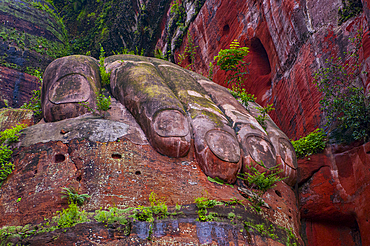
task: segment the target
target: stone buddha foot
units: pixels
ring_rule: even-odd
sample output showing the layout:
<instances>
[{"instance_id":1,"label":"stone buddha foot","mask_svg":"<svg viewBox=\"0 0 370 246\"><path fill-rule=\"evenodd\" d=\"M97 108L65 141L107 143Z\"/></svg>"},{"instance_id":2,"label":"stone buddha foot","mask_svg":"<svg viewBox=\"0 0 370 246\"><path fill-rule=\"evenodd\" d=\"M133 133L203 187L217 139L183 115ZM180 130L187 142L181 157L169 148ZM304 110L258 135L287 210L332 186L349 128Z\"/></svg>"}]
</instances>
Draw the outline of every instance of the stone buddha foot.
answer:
<instances>
[{"instance_id":1,"label":"stone buddha foot","mask_svg":"<svg viewBox=\"0 0 370 246\"><path fill-rule=\"evenodd\" d=\"M105 59L105 69L111 73L110 87L112 95L123 105L128 109L142 129L153 148L160 153L167 156L176 158L186 156L193 145L197 162L204 173L208 176L221 179L228 183L234 183L239 172L248 171L246 167L253 165L261 171L264 171L279 164L280 174L288 185L292 186L296 183L297 173L297 163L294 150L288 138L274 123L268 116L265 130L256 119L259 114L257 103L250 103L247 111L225 88L196 73L189 71L169 62L153 58L130 55L116 55ZM45 122L52 122L75 117L86 113L86 109L81 106L80 102L88 102L91 108L96 108L96 93L101 88L98 63L94 58L83 56L70 56L55 60L47 68L44 75L44 82L42 90L42 103Z\"/></svg>"}]
</instances>

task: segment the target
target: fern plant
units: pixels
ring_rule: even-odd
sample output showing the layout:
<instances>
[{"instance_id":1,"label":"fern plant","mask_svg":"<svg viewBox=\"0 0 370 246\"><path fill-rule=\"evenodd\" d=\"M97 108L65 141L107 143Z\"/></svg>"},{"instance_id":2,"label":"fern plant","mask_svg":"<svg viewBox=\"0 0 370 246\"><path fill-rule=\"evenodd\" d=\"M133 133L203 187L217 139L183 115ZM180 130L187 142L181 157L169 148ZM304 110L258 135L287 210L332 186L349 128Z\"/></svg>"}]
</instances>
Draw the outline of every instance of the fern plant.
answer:
<instances>
[{"instance_id":1,"label":"fern plant","mask_svg":"<svg viewBox=\"0 0 370 246\"><path fill-rule=\"evenodd\" d=\"M71 187L71 188L64 187L61 189L63 189L61 193L63 194L62 197L63 198L67 198L70 204L73 203L79 205L77 206L82 206L90 196L87 194L78 194L78 193L75 189Z\"/></svg>"},{"instance_id":2,"label":"fern plant","mask_svg":"<svg viewBox=\"0 0 370 246\"><path fill-rule=\"evenodd\" d=\"M259 190L259 195L261 195L267 191L275 186L275 183L283 180L286 178L282 178L278 175L283 171L279 169L279 165L269 168L267 168L267 171L261 173L256 167L252 166L247 166L245 167L249 170L247 172L243 173L239 173L238 178L247 181L250 187ZM262 161L258 164L266 168Z\"/></svg>"}]
</instances>

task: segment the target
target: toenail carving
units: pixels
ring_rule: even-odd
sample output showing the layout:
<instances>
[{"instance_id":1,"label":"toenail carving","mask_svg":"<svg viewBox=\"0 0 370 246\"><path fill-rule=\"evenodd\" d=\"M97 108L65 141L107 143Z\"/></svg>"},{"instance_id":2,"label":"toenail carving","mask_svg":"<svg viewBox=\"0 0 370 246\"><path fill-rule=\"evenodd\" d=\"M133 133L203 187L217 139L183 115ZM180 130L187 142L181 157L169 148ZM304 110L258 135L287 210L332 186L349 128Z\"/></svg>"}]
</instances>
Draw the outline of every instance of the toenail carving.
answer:
<instances>
[{"instance_id":1,"label":"toenail carving","mask_svg":"<svg viewBox=\"0 0 370 246\"><path fill-rule=\"evenodd\" d=\"M84 75L78 74L70 74L72 75L67 75L61 78L53 84L51 85L49 95L49 100L53 103L57 104L68 103L73 103L84 102L88 100L90 96L89 91L90 87L88 82Z\"/></svg>"},{"instance_id":2,"label":"toenail carving","mask_svg":"<svg viewBox=\"0 0 370 246\"><path fill-rule=\"evenodd\" d=\"M276 164L276 160L275 156L276 156L275 150L272 144L267 138L253 134L249 134L251 135L246 136L246 149L251 157L255 162L259 163L262 161L264 165L268 168L274 167Z\"/></svg>"},{"instance_id":3,"label":"toenail carving","mask_svg":"<svg viewBox=\"0 0 370 246\"><path fill-rule=\"evenodd\" d=\"M234 136L233 136L229 133L225 131L219 130L211 130L206 133L205 139L211 151L219 158L224 161L229 162L237 163L240 159L240 149L239 144Z\"/></svg>"},{"instance_id":4,"label":"toenail carving","mask_svg":"<svg viewBox=\"0 0 370 246\"><path fill-rule=\"evenodd\" d=\"M293 147L290 141L289 141L284 138L280 138L279 141L280 153L281 157L285 164L289 165L289 166L295 170L296 168L297 170L297 160L295 152Z\"/></svg>"},{"instance_id":5,"label":"toenail carving","mask_svg":"<svg viewBox=\"0 0 370 246\"><path fill-rule=\"evenodd\" d=\"M160 136L165 137L181 137L185 136L189 134L189 124L185 116L178 111L172 110L166 110L159 112L154 118L154 129L156 133Z\"/></svg>"}]
</instances>

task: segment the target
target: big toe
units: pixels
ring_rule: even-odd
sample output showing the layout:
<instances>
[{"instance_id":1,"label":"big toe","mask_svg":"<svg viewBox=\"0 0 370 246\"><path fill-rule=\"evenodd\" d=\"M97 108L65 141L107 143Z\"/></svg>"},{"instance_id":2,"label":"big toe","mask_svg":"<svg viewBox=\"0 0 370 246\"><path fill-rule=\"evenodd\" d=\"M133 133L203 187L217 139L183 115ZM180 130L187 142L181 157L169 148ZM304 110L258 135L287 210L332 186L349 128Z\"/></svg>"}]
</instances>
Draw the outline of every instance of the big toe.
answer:
<instances>
[{"instance_id":1,"label":"big toe","mask_svg":"<svg viewBox=\"0 0 370 246\"><path fill-rule=\"evenodd\" d=\"M100 88L100 81L98 63L94 58L85 56L70 56L66 57L60 58L52 62L46 69L44 75L42 93L42 106L44 114L44 118L46 122L51 122L76 117L83 114L87 111L80 103L88 103L91 108L95 108L96 102L96 93Z\"/></svg>"}]
</instances>

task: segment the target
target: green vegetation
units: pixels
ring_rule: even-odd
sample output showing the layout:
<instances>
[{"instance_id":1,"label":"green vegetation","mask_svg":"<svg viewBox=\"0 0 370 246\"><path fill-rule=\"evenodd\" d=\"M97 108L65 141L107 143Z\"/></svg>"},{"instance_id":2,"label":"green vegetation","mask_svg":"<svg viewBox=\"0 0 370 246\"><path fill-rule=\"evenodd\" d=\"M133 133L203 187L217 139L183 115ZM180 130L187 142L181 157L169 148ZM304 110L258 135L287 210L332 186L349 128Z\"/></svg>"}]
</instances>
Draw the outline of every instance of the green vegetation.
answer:
<instances>
[{"instance_id":1,"label":"green vegetation","mask_svg":"<svg viewBox=\"0 0 370 246\"><path fill-rule=\"evenodd\" d=\"M34 76L38 78L40 83L40 86L38 90L33 90L32 92L32 96L29 102L28 103L24 103L20 108L25 109L29 109L33 111L35 117L39 117L42 115L41 96L41 85L43 81L42 77L42 73L38 70L34 70L31 72L27 71L27 73Z\"/></svg>"},{"instance_id":2,"label":"green vegetation","mask_svg":"<svg viewBox=\"0 0 370 246\"><path fill-rule=\"evenodd\" d=\"M258 164L267 169L267 171L262 173L259 171L253 166L247 166L245 167L249 170L247 172L243 173L239 173L238 179L239 178L246 181L247 181L250 187L258 190L260 196L268 190L274 187L276 182L278 182L283 180L286 178L282 178L278 175L283 171L279 170L279 165L270 168L266 168L262 161Z\"/></svg>"},{"instance_id":3,"label":"green vegetation","mask_svg":"<svg viewBox=\"0 0 370 246\"><path fill-rule=\"evenodd\" d=\"M100 46L100 50L99 63L100 64L99 68L101 77L101 83L103 86L111 84L110 83L110 79L111 73L109 72L108 74L106 71L104 62L105 58L105 52L103 46Z\"/></svg>"},{"instance_id":4,"label":"green vegetation","mask_svg":"<svg viewBox=\"0 0 370 246\"><path fill-rule=\"evenodd\" d=\"M227 183L218 177L213 178L209 176L207 176L207 179L211 182L216 183L220 185L227 185L231 187L233 187L233 185Z\"/></svg>"},{"instance_id":5,"label":"green vegetation","mask_svg":"<svg viewBox=\"0 0 370 246\"><path fill-rule=\"evenodd\" d=\"M4 26L0 26L0 39L6 42L15 44L16 45L23 50L27 49L35 51L40 54L49 56L55 59L56 58L62 57L70 54L69 50L66 47L64 43L59 42L55 41L51 41L43 37L32 35L25 32L18 32L15 28L11 28Z\"/></svg>"},{"instance_id":6,"label":"green vegetation","mask_svg":"<svg viewBox=\"0 0 370 246\"><path fill-rule=\"evenodd\" d=\"M0 144L9 144L14 143L19 141L20 131L28 126L24 124L18 124L20 125L16 125L16 126L9 129L3 130L5 131L0 132Z\"/></svg>"},{"instance_id":7,"label":"green vegetation","mask_svg":"<svg viewBox=\"0 0 370 246\"><path fill-rule=\"evenodd\" d=\"M78 194L78 193L73 187L69 188L63 187L63 189L61 193L63 194L62 197L63 198L67 198L69 202L69 203L73 203L78 205L81 206L83 205L88 198L90 198L91 197L87 194Z\"/></svg>"},{"instance_id":8,"label":"green vegetation","mask_svg":"<svg viewBox=\"0 0 370 246\"><path fill-rule=\"evenodd\" d=\"M213 221L217 215L217 213L213 213L215 212L208 213L207 208L212 208L217 205L223 205L223 202L221 202L214 200L210 200L204 197L199 197L195 199L196 206L198 207L198 213L199 217L197 220L204 222L207 221Z\"/></svg>"},{"instance_id":9,"label":"green vegetation","mask_svg":"<svg viewBox=\"0 0 370 246\"><path fill-rule=\"evenodd\" d=\"M93 114L102 116L104 119L106 113L109 109L111 104L111 96L106 97L105 95L101 93L96 92L97 98L97 111L93 108L91 108L88 102L80 102L79 104L86 108L89 112L93 113ZM104 93L105 89L102 89L102 92Z\"/></svg>"},{"instance_id":10,"label":"green vegetation","mask_svg":"<svg viewBox=\"0 0 370 246\"><path fill-rule=\"evenodd\" d=\"M270 104L264 107L257 107L257 110L259 110L260 115L257 116L256 119L262 127L266 130L266 120L268 116L268 113L276 109L272 107L273 105L274 104Z\"/></svg>"},{"instance_id":11,"label":"green vegetation","mask_svg":"<svg viewBox=\"0 0 370 246\"><path fill-rule=\"evenodd\" d=\"M11 146L10 148L10 144L19 141L19 134L21 130L27 127L25 124L21 124L9 129L5 130L1 132L0 133L0 188L2 184L6 179L12 172L14 168L14 164L10 162L11 156L13 152Z\"/></svg>"},{"instance_id":12,"label":"green vegetation","mask_svg":"<svg viewBox=\"0 0 370 246\"><path fill-rule=\"evenodd\" d=\"M194 46L194 42L191 34L189 32L187 36L188 41L187 45L186 45L183 53L178 55L178 65L182 66L186 58L188 60L189 64L183 68L188 69L194 71L194 63L195 59L196 49L198 46Z\"/></svg>"},{"instance_id":13,"label":"green vegetation","mask_svg":"<svg viewBox=\"0 0 370 246\"><path fill-rule=\"evenodd\" d=\"M67 49L68 51L69 49L69 43L68 34L64 23L62 18L60 17L58 13L57 13L52 9L56 9L53 3L53 1L48 1L48 3L54 8L50 8L48 4L43 4L39 2L35 1L31 1L30 4L34 7L39 9L47 13L55 19L56 21L59 27L60 28L54 28L56 29L51 31L63 42ZM58 30L58 29L62 31L62 33L57 32L54 30Z\"/></svg>"},{"instance_id":14,"label":"green vegetation","mask_svg":"<svg viewBox=\"0 0 370 246\"><path fill-rule=\"evenodd\" d=\"M158 199L157 195L153 192L152 191L149 198L150 206L148 207L140 206L134 210L134 213L133 218L138 220L141 221L147 221L152 223L153 222L155 218L166 218L168 215L168 209L166 204L162 201L158 200Z\"/></svg>"},{"instance_id":15,"label":"green vegetation","mask_svg":"<svg viewBox=\"0 0 370 246\"><path fill-rule=\"evenodd\" d=\"M250 94L246 92L244 88L243 89L231 90L233 89L228 89L230 93L231 93L234 98L238 99L240 103L242 103L243 106L247 108L248 106L248 102L254 102L258 99L252 94Z\"/></svg>"},{"instance_id":16,"label":"green vegetation","mask_svg":"<svg viewBox=\"0 0 370 246\"><path fill-rule=\"evenodd\" d=\"M316 129L305 137L303 137L295 141L292 141L292 144L295 150L297 157L298 158L302 158L313 154L322 152L324 149L326 145L326 135L323 129Z\"/></svg>"},{"instance_id":17,"label":"green vegetation","mask_svg":"<svg viewBox=\"0 0 370 246\"><path fill-rule=\"evenodd\" d=\"M340 25L352 17L356 16L360 13L362 12L363 8L361 1L362 0L342 0L343 8L339 8L338 13L339 17L339 21L338 19L339 25Z\"/></svg>"},{"instance_id":18,"label":"green vegetation","mask_svg":"<svg viewBox=\"0 0 370 246\"><path fill-rule=\"evenodd\" d=\"M87 217L87 213L83 210L82 210L73 202L71 202L68 208L61 211L58 211L56 216L52 219L57 222L57 225L58 229L62 228L66 228L75 226L77 224L86 222L90 221Z\"/></svg>"},{"instance_id":19,"label":"green vegetation","mask_svg":"<svg viewBox=\"0 0 370 246\"><path fill-rule=\"evenodd\" d=\"M213 57L219 67L220 65L220 69L228 73L227 82L229 85L230 83L237 88L241 88L244 82L243 77L245 75L248 73L245 69L249 63L244 62L244 58L248 55L249 51L248 47L240 47L239 41L235 40L231 44L229 49L220 50L217 56Z\"/></svg>"},{"instance_id":20,"label":"green vegetation","mask_svg":"<svg viewBox=\"0 0 370 246\"><path fill-rule=\"evenodd\" d=\"M354 63L343 63L340 57L336 58L332 57L326 60L327 67L320 69L315 75L314 80L319 90L323 93L323 97L321 101L322 109L325 113L327 122L326 125L330 127L331 131L329 136L339 143L350 143L357 140L368 141L370 133L370 104L366 102L370 99L365 97L363 88L355 86L360 74L359 51L362 46L362 31L361 29L351 41L354 47L349 54Z\"/></svg>"},{"instance_id":21,"label":"green vegetation","mask_svg":"<svg viewBox=\"0 0 370 246\"><path fill-rule=\"evenodd\" d=\"M177 213L169 213L167 207L162 199L158 199L157 195L152 192L149 197L150 207L140 206L136 208L131 207L123 209L119 209L115 207L104 210L101 208L92 213L88 213L78 207L77 203L71 202L68 207L69 208L56 212L55 216L50 219L45 219L45 222L36 225L14 226L4 227L0 229L0 245L8 245L4 243L21 240L34 235L42 233L51 232L60 229L70 228L75 226L80 223L95 221L102 223L107 227L114 228L124 233L124 235L129 236L131 232L132 220L137 220L149 222L149 233L148 240L150 240L153 233L154 224L153 223L155 219L162 219L167 217L167 215L174 215ZM294 235L291 230L272 223L264 219L257 224L251 217L246 222L243 218L242 214L238 214L235 205L239 204L243 205L245 212L247 209L239 200L233 199L229 201L223 201L211 200L204 197L195 198L199 216L198 220L203 222L219 220L227 220L237 226L239 222L243 227L240 232L244 231L249 232L254 231L264 237L269 237L287 245L296 245L297 238ZM228 210L225 214L221 215L214 212L208 212L207 209L215 208L217 206L225 206L222 210ZM180 210L181 206L176 204L176 210ZM66 230L56 232L56 236ZM279 239L277 234L282 235ZM286 240L283 236L286 235Z\"/></svg>"}]
</instances>

